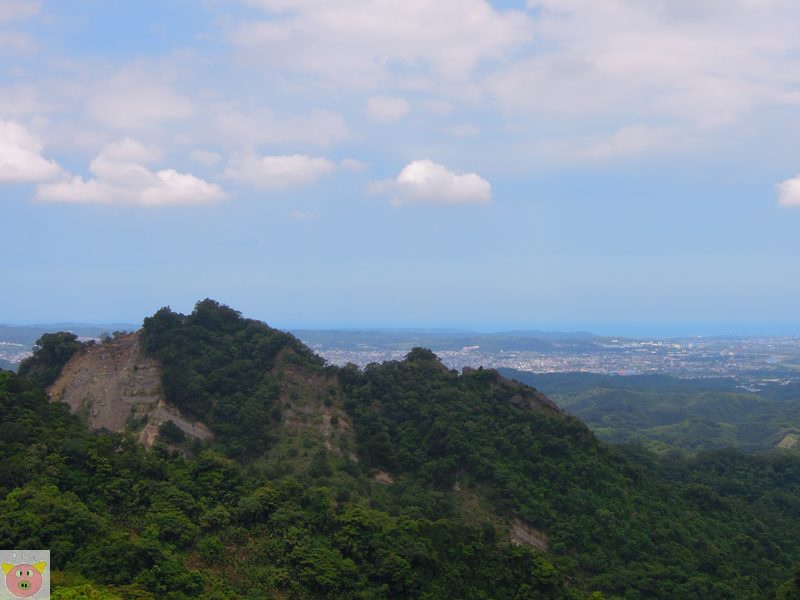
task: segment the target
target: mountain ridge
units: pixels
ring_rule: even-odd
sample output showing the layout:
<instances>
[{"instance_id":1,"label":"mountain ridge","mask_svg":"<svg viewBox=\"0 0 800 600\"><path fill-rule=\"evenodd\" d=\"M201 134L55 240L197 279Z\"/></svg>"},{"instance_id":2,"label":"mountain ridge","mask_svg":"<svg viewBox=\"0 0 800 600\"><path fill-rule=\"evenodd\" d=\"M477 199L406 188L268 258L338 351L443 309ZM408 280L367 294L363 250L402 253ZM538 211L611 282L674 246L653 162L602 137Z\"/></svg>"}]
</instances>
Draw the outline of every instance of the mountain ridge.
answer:
<instances>
[{"instance_id":1,"label":"mountain ridge","mask_svg":"<svg viewBox=\"0 0 800 600\"><path fill-rule=\"evenodd\" d=\"M598 440L581 420L562 413L535 390L486 369L448 370L429 349L415 348L402 360L339 368L326 365L295 339L211 300L203 300L186 316L166 308L147 318L138 339L144 354L159 362L163 397L188 418L202 420L214 435L205 441L189 439L163 424L149 451L135 441L135 434L84 430L61 402L48 402L31 380L0 372L0 409L9 417L0 429L0 543L51 547L65 587L79 575L92 585L136 586L141 598L239 598L261 589L263 597L294 598L613 598L768 598L789 577L800 553L800 460L784 453L750 457L726 450L666 460L637 447L613 446ZM98 554L118 566L111 572L95 573L75 557ZM53 367L35 354L26 372L50 377ZM47 339L72 351L74 339L57 335ZM43 352L43 356L62 361L68 352ZM46 505L47 520L36 517Z\"/></svg>"}]
</instances>

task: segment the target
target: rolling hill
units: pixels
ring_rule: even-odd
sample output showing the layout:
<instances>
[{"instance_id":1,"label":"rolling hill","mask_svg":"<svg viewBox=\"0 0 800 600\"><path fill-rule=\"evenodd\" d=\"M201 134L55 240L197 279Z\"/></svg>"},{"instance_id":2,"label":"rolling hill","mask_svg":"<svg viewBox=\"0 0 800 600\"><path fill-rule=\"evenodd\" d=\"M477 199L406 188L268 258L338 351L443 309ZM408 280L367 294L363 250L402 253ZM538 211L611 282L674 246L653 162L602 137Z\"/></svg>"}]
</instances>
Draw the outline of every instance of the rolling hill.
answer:
<instances>
[{"instance_id":1,"label":"rolling hill","mask_svg":"<svg viewBox=\"0 0 800 600\"><path fill-rule=\"evenodd\" d=\"M800 448L800 392L795 385L775 385L755 393L742 390L731 379L682 379L666 376L609 376L584 373L552 374L535 374L507 369L500 369L505 376L543 389L565 410L583 420L600 438L617 443L642 443L655 450L663 452L672 449L695 451L733 447L752 452L778 448Z\"/></svg>"}]
</instances>

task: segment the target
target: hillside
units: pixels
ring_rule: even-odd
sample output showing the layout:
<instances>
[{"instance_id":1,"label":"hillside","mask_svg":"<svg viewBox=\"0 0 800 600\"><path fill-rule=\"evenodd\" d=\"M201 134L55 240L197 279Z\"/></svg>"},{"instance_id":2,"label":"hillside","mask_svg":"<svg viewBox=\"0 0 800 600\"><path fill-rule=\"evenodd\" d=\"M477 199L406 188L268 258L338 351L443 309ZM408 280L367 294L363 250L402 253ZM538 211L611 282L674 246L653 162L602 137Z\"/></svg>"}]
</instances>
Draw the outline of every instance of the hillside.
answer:
<instances>
[{"instance_id":1,"label":"hillside","mask_svg":"<svg viewBox=\"0 0 800 600\"><path fill-rule=\"evenodd\" d=\"M359 368L327 366L296 339L207 299L188 316L164 309L145 320L141 333L78 350L67 359L50 391L72 399L91 396L92 404L139 405L130 399L145 398L208 428L208 439L188 438L180 428L161 424L151 450L138 444L135 420L126 418L121 432L91 431L85 424L108 427L90 409L71 414L68 405L49 401L36 383L9 373L0 374L0 408L7 417L0 427L0 546L51 547L55 566L56 597L83 597L92 589L108 598L592 598L771 598L791 576L800 554L800 459L786 454L748 456L729 451L702 453L695 458L664 461L646 451L617 447L598 441L582 421L564 414L542 393L486 369L448 371L431 351L415 348L402 360ZM49 373L47 362L34 355L37 373Z\"/></svg>"},{"instance_id":2,"label":"hillside","mask_svg":"<svg viewBox=\"0 0 800 600\"><path fill-rule=\"evenodd\" d=\"M505 376L544 389L564 409L586 422L598 436L608 441L619 443L643 443L656 450L682 449L693 451L735 447L748 451L800 448L800 392L795 385L776 385L754 392L744 391L728 379L686 380L665 376L642 376L634 377L608 376L585 373L561 374L536 374L501 368Z\"/></svg>"},{"instance_id":3,"label":"hillside","mask_svg":"<svg viewBox=\"0 0 800 600\"><path fill-rule=\"evenodd\" d=\"M150 446L158 435L159 427L168 421L172 422L186 435L205 441L211 437L211 433L203 423L191 422L180 414L179 410L165 401L161 380L161 371L156 360L143 354L139 342L139 333L116 336L101 344L88 344L80 351L74 354L63 367L58 378L47 390L51 400L67 403L73 412L79 414L91 429L106 429L112 431L138 431L138 440Z\"/></svg>"}]
</instances>

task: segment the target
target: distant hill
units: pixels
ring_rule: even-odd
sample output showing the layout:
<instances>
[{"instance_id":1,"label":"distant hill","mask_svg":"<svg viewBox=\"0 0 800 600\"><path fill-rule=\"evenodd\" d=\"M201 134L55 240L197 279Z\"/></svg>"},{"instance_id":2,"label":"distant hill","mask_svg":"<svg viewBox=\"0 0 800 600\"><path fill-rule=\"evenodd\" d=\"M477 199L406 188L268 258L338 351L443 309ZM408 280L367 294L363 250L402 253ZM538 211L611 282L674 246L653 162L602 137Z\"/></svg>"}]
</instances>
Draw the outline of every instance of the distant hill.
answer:
<instances>
[{"instance_id":1,"label":"distant hill","mask_svg":"<svg viewBox=\"0 0 800 600\"><path fill-rule=\"evenodd\" d=\"M730 379L682 379L666 376L608 376L585 373L534 374L510 369L500 369L505 376L545 390L565 410L586 422L601 438L618 443L642 442L659 451L677 448L695 451L729 447L737 447L747 451L800 447L800 385L771 385L757 393L744 391Z\"/></svg>"},{"instance_id":2,"label":"distant hill","mask_svg":"<svg viewBox=\"0 0 800 600\"><path fill-rule=\"evenodd\" d=\"M598 440L580 420L563 412L543 393L488 369L448 370L431 350L413 347L403 359L359 368L328 366L296 338L206 299L187 316L164 308L146 319L139 333L81 347L71 354L48 350L72 349L73 338L57 335L20 370L42 376L59 371L50 392L73 403L51 402L30 379L0 372L0 547L46 547L52 550L54 586L64 597L155 598L459 598L472 599L769 598L792 577L800 555L800 457L781 452L748 456L734 451L701 452L695 457L670 456L667 461L639 446L615 446ZM181 419L208 430L209 436L191 436Z\"/></svg>"},{"instance_id":3,"label":"distant hill","mask_svg":"<svg viewBox=\"0 0 800 600\"><path fill-rule=\"evenodd\" d=\"M582 349L593 348L594 341L601 339L589 333L577 332L514 331L495 333L483 333L455 330L380 329L376 330L320 330L298 329L292 332L306 344L321 350L329 349L362 350L370 348L380 350L402 350L407 351L415 347L424 347L442 351L460 350L465 347L478 346L487 351L526 351L549 352L568 349L578 351Z\"/></svg>"},{"instance_id":4,"label":"distant hill","mask_svg":"<svg viewBox=\"0 0 800 600\"><path fill-rule=\"evenodd\" d=\"M132 331L138 329L138 325L128 324L93 324L71 323L54 323L50 324L23 325L19 326L5 325L0 325L0 341L22 344L31 349L36 341L43 333L62 331L72 332L80 337L97 338L104 334L110 334L116 331Z\"/></svg>"}]
</instances>

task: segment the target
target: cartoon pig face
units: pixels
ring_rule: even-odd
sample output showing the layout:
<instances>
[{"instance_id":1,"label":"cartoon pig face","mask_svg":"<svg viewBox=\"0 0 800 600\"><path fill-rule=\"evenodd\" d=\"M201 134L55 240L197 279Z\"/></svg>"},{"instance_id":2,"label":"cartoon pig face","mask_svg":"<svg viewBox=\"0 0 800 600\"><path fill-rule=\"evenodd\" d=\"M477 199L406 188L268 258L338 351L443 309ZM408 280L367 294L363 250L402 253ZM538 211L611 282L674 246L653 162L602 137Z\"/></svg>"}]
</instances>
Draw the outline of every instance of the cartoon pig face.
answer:
<instances>
[{"instance_id":1,"label":"cartoon pig face","mask_svg":"<svg viewBox=\"0 0 800 600\"><path fill-rule=\"evenodd\" d=\"M17 597L23 598L32 597L39 592L42 586L42 573L46 567L46 562L40 562L33 564L20 564L14 565L7 563L2 563L2 568L5 573L6 579L6 587L11 594Z\"/></svg>"}]
</instances>

